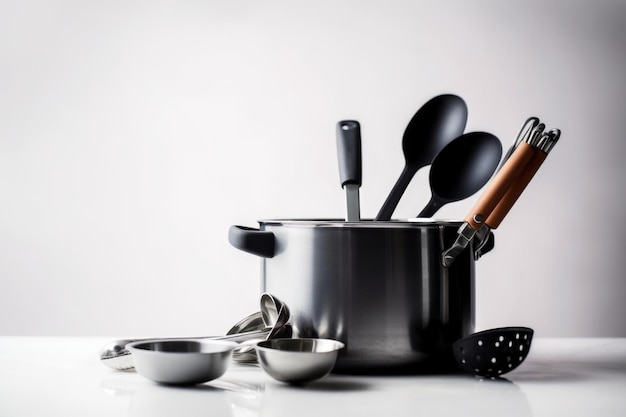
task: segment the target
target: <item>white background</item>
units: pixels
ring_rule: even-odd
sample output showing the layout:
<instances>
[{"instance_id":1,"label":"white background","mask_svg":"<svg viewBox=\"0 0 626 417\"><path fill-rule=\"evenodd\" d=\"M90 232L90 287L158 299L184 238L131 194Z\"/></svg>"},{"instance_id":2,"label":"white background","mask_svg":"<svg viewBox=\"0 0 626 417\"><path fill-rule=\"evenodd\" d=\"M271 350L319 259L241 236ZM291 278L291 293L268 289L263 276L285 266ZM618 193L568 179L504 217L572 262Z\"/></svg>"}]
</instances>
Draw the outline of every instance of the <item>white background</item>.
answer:
<instances>
[{"instance_id":1,"label":"white background","mask_svg":"<svg viewBox=\"0 0 626 417\"><path fill-rule=\"evenodd\" d=\"M402 169L401 134L415 111L435 94L454 93L464 98L469 108L468 130L486 130L500 137L506 150L526 118L534 115L563 131L561 141L497 232L497 248L477 263L477 328L527 324L541 336L626 336L625 174L626 136L626 1L448 1L236 1L184 0L158 1L0 0L0 335L202 335L222 333L242 317L258 309L260 259L231 248L226 237L231 224L255 225L258 218L343 217L345 199L338 180L334 130L336 121L353 117L361 122L363 138L362 215L374 217ZM398 218L414 217L430 197L427 169L419 172L396 212ZM478 196L440 210L438 218L462 218Z\"/></svg>"}]
</instances>

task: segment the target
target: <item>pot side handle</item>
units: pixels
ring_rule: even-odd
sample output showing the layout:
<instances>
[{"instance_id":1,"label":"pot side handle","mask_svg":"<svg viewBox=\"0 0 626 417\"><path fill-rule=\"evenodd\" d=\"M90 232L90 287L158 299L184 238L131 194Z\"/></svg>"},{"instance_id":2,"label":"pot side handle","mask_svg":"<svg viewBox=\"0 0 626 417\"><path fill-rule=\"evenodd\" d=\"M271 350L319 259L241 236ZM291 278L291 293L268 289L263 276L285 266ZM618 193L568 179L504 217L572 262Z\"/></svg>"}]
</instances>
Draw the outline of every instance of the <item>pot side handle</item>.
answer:
<instances>
[{"instance_id":1,"label":"pot side handle","mask_svg":"<svg viewBox=\"0 0 626 417\"><path fill-rule=\"evenodd\" d=\"M275 237L273 232L265 231L243 226L234 225L229 227L228 238L231 245L240 250L259 256L266 258L272 258L275 254Z\"/></svg>"},{"instance_id":2,"label":"pot side handle","mask_svg":"<svg viewBox=\"0 0 626 417\"><path fill-rule=\"evenodd\" d=\"M474 252L474 259L477 260L483 255L489 252L494 249L495 245L495 236L491 230L482 242L480 242Z\"/></svg>"}]
</instances>

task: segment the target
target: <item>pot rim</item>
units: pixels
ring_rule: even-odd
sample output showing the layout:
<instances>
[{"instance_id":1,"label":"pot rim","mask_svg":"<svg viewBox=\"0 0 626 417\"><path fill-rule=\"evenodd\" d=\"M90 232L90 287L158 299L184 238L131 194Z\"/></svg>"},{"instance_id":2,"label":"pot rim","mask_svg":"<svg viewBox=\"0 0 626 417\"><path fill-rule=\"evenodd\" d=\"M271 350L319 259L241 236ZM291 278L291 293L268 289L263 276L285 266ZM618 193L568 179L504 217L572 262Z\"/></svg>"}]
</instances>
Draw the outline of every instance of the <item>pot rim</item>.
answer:
<instances>
[{"instance_id":1,"label":"pot rim","mask_svg":"<svg viewBox=\"0 0 626 417\"><path fill-rule=\"evenodd\" d=\"M463 222L462 220L432 219L428 218L394 219L387 221L377 221L374 219L362 219L356 222L348 222L343 219L335 218L320 218L316 219L312 218L305 218L297 219L294 218L290 219L266 219L258 220L259 225L282 226L317 227L331 227L342 228L346 227L353 228L408 228L431 227L439 227L443 226L452 227L460 227Z\"/></svg>"}]
</instances>

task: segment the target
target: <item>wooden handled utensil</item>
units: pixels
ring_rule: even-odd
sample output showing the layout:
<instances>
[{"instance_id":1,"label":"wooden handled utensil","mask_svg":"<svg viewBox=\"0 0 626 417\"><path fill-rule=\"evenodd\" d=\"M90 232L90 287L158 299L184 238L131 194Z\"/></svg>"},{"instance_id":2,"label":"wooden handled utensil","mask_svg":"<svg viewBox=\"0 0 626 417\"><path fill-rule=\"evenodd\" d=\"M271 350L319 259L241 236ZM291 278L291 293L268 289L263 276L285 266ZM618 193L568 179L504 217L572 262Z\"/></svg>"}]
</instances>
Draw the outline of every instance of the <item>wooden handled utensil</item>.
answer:
<instances>
[{"instance_id":1,"label":"wooden handled utensil","mask_svg":"<svg viewBox=\"0 0 626 417\"><path fill-rule=\"evenodd\" d=\"M490 230L497 228L541 166L548 154L560 137L560 131L556 128L545 134L542 133L545 125L539 124L530 134L527 139L519 144L465 218L463 223L459 229L457 238L453 245L442 254L442 262L445 267L449 266L463 249L478 235L478 250L483 243Z\"/></svg>"}]
</instances>

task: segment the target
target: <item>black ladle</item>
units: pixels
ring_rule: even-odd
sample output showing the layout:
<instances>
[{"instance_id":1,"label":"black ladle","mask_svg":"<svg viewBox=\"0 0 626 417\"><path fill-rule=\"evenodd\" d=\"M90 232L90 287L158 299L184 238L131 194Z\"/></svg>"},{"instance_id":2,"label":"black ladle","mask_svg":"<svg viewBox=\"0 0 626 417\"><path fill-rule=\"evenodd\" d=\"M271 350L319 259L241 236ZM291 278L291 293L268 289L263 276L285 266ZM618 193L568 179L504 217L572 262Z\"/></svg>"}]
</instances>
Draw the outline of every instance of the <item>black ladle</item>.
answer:
<instances>
[{"instance_id":1,"label":"black ladle","mask_svg":"<svg viewBox=\"0 0 626 417\"><path fill-rule=\"evenodd\" d=\"M468 111L465 102L456 95L447 94L434 97L422 106L413 117L405 129L402 144L405 160L405 167L378 214L375 220L384 221L390 219L400 199L414 175L421 168L431 164L439 152L451 141L463 133L467 120Z\"/></svg>"},{"instance_id":2,"label":"black ladle","mask_svg":"<svg viewBox=\"0 0 626 417\"><path fill-rule=\"evenodd\" d=\"M429 178L432 195L431 199L417 217L431 217L445 204L465 199L479 191L489 180L495 171L502 155L502 145L498 138L487 132L471 132L458 137L448 144L435 158L430 169Z\"/></svg>"}]
</instances>

